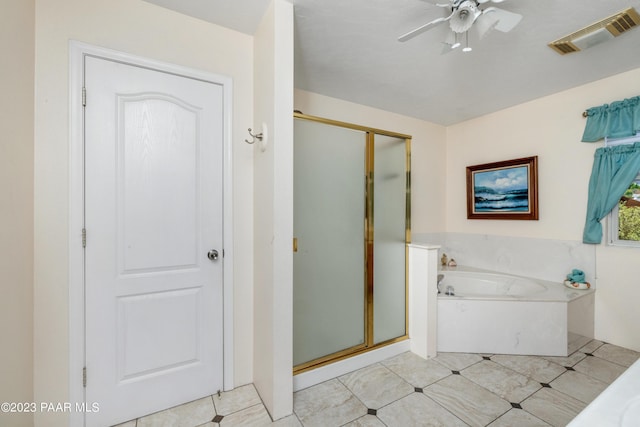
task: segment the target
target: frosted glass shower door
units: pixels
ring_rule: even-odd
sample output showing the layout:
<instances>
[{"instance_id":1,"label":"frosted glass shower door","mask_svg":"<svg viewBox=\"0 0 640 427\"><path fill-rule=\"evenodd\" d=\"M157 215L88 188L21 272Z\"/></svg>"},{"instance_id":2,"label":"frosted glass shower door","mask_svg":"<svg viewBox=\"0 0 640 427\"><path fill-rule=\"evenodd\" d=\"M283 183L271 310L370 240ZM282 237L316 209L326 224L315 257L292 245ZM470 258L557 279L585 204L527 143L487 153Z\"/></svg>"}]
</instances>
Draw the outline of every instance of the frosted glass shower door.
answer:
<instances>
[{"instance_id":1,"label":"frosted glass shower door","mask_svg":"<svg viewBox=\"0 0 640 427\"><path fill-rule=\"evenodd\" d=\"M304 120L294 120L294 234L297 244L293 258L293 361L295 366L344 350L365 345L365 250L364 231L365 209L365 132Z\"/></svg>"},{"instance_id":2,"label":"frosted glass shower door","mask_svg":"<svg viewBox=\"0 0 640 427\"><path fill-rule=\"evenodd\" d=\"M376 344L405 335L406 329L406 243L409 239L408 232L409 227L407 213L408 208L407 185L408 156L407 141L402 138L393 137L375 134L374 139L374 183L373 187L374 261L374 306L373 310L374 326L374 343Z\"/></svg>"}]
</instances>

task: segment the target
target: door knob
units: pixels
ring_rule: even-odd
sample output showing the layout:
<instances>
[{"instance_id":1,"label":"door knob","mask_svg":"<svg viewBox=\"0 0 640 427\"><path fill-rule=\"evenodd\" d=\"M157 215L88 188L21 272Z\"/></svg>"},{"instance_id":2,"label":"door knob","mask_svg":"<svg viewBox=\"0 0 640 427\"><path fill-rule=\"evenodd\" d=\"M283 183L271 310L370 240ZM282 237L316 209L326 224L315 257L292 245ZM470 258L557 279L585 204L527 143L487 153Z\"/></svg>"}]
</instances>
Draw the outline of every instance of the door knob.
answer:
<instances>
[{"instance_id":1,"label":"door knob","mask_svg":"<svg viewBox=\"0 0 640 427\"><path fill-rule=\"evenodd\" d=\"M209 251L207 255L208 259L212 261L216 261L218 259L219 255L218 251L214 249L213 249Z\"/></svg>"}]
</instances>

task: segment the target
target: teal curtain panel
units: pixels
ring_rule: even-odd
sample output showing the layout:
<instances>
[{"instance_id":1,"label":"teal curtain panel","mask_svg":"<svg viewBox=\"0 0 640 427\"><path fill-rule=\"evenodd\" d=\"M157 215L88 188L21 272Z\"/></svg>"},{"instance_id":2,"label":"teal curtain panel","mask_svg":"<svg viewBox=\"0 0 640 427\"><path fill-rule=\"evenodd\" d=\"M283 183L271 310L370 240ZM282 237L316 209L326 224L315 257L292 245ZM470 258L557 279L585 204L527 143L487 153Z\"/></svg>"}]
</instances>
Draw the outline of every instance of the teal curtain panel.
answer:
<instances>
[{"instance_id":1,"label":"teal curtain panel","mask_svg":"<svg viewBox=\"0 0 640 427\"><path fill-rule=\"evenodd\" d=\"M594 162L589 184L586 220L583 236L583 243L600 243L602 238L602 226L600 221L614 208L625 191L637 175L640 168L640 141L632 144L597 148L594 155Z\"/></svg>"}]
</instances>

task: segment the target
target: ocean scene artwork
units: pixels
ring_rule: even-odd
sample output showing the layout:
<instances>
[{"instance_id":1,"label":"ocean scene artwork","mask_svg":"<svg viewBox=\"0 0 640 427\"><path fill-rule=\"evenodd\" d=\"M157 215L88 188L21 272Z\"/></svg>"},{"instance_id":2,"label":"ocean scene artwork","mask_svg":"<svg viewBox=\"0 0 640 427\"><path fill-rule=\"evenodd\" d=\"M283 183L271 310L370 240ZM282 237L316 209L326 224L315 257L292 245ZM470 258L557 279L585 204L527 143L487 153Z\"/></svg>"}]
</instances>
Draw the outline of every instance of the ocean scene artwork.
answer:
<instances>
[{"instance_id":1,"label":"ocean scene artwork","mask_svg":"<svg viewBox=\"0 0 640 427\"><path fill-rule=\"evenodd\" d=\"M528 181L529 173L528 165L515 167L475 172L473 176L474 202L474 212L528 212L530 208L529 203L529 185Z\"/></svg>"}]
</instances>

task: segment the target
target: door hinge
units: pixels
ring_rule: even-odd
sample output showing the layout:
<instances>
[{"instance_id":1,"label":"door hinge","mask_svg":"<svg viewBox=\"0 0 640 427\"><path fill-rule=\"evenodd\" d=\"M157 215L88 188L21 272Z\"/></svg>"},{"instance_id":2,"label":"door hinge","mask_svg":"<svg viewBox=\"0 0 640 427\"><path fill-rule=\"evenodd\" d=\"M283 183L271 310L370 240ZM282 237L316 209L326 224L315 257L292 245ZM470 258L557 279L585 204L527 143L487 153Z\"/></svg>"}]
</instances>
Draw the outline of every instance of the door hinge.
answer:
<instances>
[{"instance_id":1,"label":"door hinge","mask_svg":"<svg viewBox=\"0 0 640 427\"><path fill-rule=\"evenodd\" d=\"M87 371L86 367L83 367L82 374L83 387L86 387L87 383Z\"/></svg>"},{"instance_id":2,"label":"door hinge","mask_svg":"<svg viewBox=\"0 0 640 427\"><path fill-rule=\"evenodd\" d=\"M82 104L84 108L86 105L86 89L84 86L82 89Z\"/></svg>"},{"instance_id":3,"label":"door hinge","mask_svg":"<svg viewBox=\"0 0 640 427\"><path fill-rule=\"evenodd\" d=\"M86 230L84 227L82 230L82 247L85 248L86 248Z\"/></svg>"}]
</instances>

